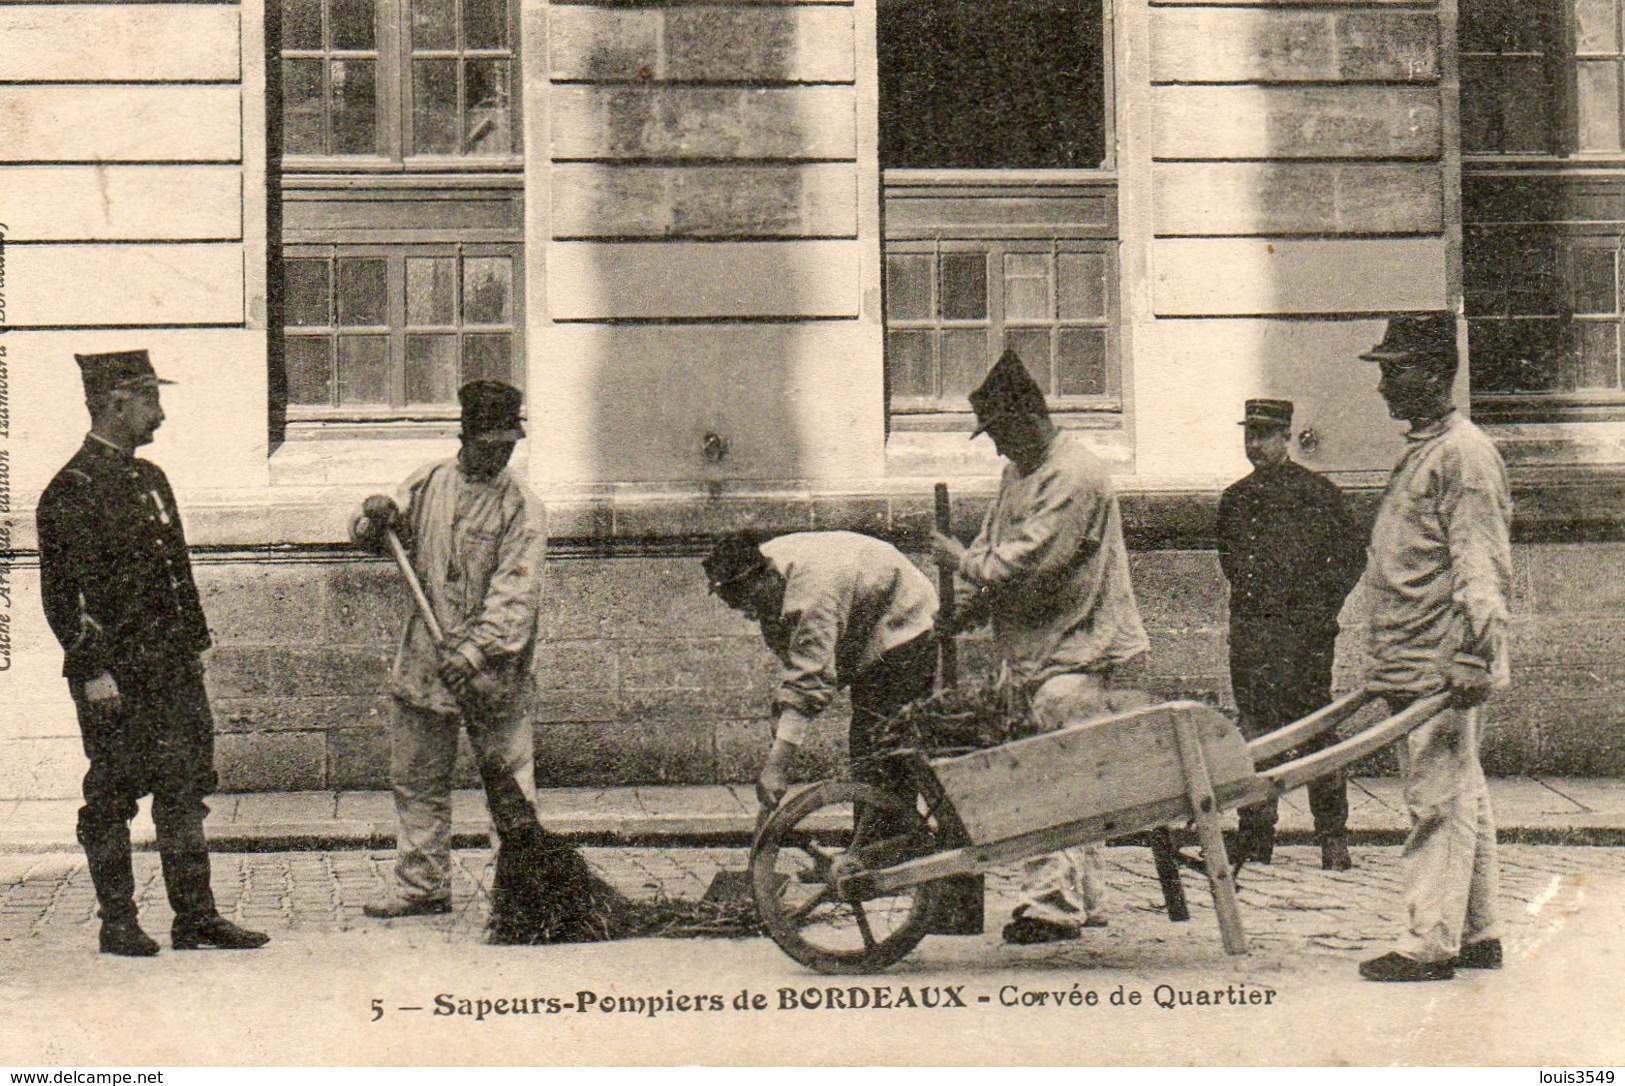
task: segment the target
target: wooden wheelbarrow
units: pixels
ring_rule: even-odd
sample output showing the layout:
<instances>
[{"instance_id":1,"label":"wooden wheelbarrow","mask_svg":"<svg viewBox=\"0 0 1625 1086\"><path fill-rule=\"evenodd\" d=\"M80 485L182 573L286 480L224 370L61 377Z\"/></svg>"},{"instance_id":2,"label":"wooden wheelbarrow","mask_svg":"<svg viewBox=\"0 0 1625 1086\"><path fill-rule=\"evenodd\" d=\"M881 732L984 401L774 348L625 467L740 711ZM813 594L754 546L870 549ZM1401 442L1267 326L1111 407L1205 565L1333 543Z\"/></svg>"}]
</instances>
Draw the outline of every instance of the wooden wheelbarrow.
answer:
<instances>
[{"instance_id":1,"label":"wooden wheelbarrow","mask_svg":"<svg viewBox=\"0 0 1625 1086\"><path fill-rule=\"evenodd\" d=\"M1424 724L1446 705L1446 694L1421 699L1393 717L1377 720L1331 747L1261 772L1255 767L1352 718L1375 698L1363 692L1346 696L1310 716L1248 743L1233 722L1207 705L1182 700L1121 712L985 750L945 758L907 750L926 808L856 781L827 781L801 791L779 807L757 836L749 866L758 910L772 938L791 958L823 973L858 973L879 970L904 958L928 932L939 879L979 872L1070 847L1130 835L1189 820L1197 829L1224 947L1229 954L1245 954L1246 942L1219 820L1221 811L1282 795L1368 755Z\"/></svg>"}]
</instances>

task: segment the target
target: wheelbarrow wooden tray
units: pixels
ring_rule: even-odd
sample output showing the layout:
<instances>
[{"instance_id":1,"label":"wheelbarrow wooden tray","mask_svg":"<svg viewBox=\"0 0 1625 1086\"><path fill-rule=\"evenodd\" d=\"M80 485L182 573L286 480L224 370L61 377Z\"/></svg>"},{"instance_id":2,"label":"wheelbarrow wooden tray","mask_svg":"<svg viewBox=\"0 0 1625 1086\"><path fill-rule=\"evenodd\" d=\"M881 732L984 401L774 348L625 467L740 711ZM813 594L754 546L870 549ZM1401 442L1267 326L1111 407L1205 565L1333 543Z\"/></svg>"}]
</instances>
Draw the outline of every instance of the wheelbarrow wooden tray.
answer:
<instances>
[{"instance_id":1,"label":"wheelbarrow wooden tray","mask_svg":"<svg viewBox=\"0 0 1625 1086\"><path fill-rule=\"evenodd\" d=\"M971 844L851 876L849 893L878 895L950 875L978 872L1029 857L1190 819L1196 825L1226 951L1244 954L1245 942L1218 819L1220 811L1277 796L1341 768L1423 725L1447 703L1446 694L1425 698L1325 749L1260 773L1254 763L1348 720L1375 699L1363 692L1344 697L1321 711L1249 743L1231 721L1210 707L1196 702L1172 702L1082 721L1060 730L960 756L931 759L927 763Z\"/></svg>"},{"instance_id":2,"label":"wheelbarrow wooden tray","mask_svg":"<svg viewBox=\"0 0 1625 1086\"><path fill-rule=\"evenodd\" d=\"M1188 727L1198 743L1208 779L1221 808L1258 789L1253 761L1238 728L1219 712L1195 702L1173 702L1101 718L962 756L930 760L929 765L974 845L986 845L1069 824L1086 824L1098 839L1133 832L1189 816L1189 792L1179 738L1180 727Z\"/></svg>"}]
</instances>

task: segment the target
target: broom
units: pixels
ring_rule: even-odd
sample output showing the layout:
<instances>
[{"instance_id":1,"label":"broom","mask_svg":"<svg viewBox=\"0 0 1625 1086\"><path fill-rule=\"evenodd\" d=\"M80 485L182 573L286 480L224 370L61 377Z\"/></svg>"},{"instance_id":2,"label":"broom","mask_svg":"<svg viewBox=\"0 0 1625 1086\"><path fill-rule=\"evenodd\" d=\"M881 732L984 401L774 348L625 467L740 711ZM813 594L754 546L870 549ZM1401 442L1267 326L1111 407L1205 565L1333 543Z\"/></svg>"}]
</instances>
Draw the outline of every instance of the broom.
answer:
<instances>
[{"instance_id":1,"label":"broom","mask_svg":"<svg viewBox=\"0 0 1625 1086\"><path fill-rule=\"evenodd\" d=\"M499 766L482 761L479 768L491 817L499 836L487 937L496 944L530 944L608 940L623 932L632 907L626 898L593 873L583 856L562 837L543 828L517 780ZM400 539L391 527L383 533L393 557L404 577L421 619L437 645L444 640L444 633ZM457 697L464 714L474 714L490 704L495 689L488 675L478 674Z\"/></svg>"}]
</instances>

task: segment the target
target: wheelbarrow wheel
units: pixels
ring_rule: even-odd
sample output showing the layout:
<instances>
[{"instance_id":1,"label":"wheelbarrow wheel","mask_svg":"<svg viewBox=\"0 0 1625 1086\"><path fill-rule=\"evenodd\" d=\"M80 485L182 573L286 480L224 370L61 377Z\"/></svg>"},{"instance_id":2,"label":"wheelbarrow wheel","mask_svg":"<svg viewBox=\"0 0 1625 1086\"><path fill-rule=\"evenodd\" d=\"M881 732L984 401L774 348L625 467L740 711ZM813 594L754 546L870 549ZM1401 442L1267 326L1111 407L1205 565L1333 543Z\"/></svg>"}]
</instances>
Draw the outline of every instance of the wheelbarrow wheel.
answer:
<instances>
[{"instance_id":1,"label":"wheelbarrow wheel","mask_svg":"<svg viewBox=\"0 0 1625 1086\"><path fill-rule=\"evenodd\" d=\"M861 897L842 890L839 880L861 872L886 867L934 850L931 830L912 804L889 792L857 781L828 781L798 793L778 809L759 834L751 859L752 884L758 911L772 938L787 955L805 966L824 973L861 973L878 971L904 958L926 936L932 911L934 888L930 882L885 895Z\"/></svg>"}]
</instances>

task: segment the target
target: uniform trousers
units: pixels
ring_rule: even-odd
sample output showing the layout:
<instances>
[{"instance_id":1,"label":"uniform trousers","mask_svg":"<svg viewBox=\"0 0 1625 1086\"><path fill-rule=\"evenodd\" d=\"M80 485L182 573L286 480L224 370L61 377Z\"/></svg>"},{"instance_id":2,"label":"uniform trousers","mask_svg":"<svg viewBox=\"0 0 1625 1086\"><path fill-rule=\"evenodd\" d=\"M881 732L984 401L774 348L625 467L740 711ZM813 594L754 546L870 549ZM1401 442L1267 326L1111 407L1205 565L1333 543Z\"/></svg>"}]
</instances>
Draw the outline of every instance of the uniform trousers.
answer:
<instances>
[{"instance_id":1,"label":"uniform trousers","mask_svg":"<svg viewBox=\"0 0 1625 1086\"><path fill-rule=\"evenodd\" d=\"M214 723L204 684L202 663L192 655L113 665L110 670L120 694L120 712L108 716L91 709L82 680L69 680L70 692L78 712L83 746L90 765L82 784L85 803L78 812L77 837L85 852L103 920L133 920L135 913L129 822L137 813L139 799L149 794L168 898L178 917L210 916L216 911L210 887L204 821L208 812L204 799L218 786L213 761Z\"/></svg>"},{"instance_id":2,"label":"uniform trousers","mask_svg":"<svg viewBox=\"0 0 1625 1086\"><path fill-rule=\"evenodd\" d=\"M508 708L451 715L429 711L395 699L391 743L391 779L398 824L395 875L401 895L410 900L447 901L450 894L450 847L452 823L452 791L460 731L466 727L482 779L498 775L515 780L532 809L535 799L533 734L528 713ZM529 820L532 811L494 808L489 812L499 834Z\"/></svg>"},{"instance_id":3,"label":"uniform trousers","mask_svg":"<svg viewBox=\"0 0 1625 1086\"><path fill-rule=\"evenodd\" d=\"M1336 631L1313 631L1284 627L1279 621L1257 622L1234 618L1230 629L1230 660L1231 682L1243 734L1251 740L1316 712L1330 703ZM1310 807L1317 836L1322 840L1345 836L1348 813L1346 782L1341 772L1322 777L1308 785ZM1278 802L1273 798L1238 810L1242 840L1272 843L1278 818ZM1313 753L1339 742L1335 731L1326 731L1260 769L1303 754Z\"/></svg>"},{"instance_id":4,"label":"uniform trousers","mask_svg":"<svg viewBox=\"0 0 1625 1086\"><path fill-rule=\"evenodd\" d=\"M1417 961L1438 962L1454 959L1463 944L1498 938L1499 863L1493 813L1479 757L1480 709L1447 709L1408 736L1399 751L1405 798L1411 826L1402 854L1407 929L1398 946L1398 952ZM1389 697L1389 713L1400 712L1413 699Z\"/></svg>"},{"instance_id":5,"label":"uniform trousers","mask_svg":"<svg viewBox=\"0 0 1625 1086\"><path fill-rule=\"evenodd\" d=\"M1091 843L1023 861L1020 905L1029 916L1058 923L1076 925L1105 918L1107 889L1104 876L1104 844ZM1050 677L1031 696L1030 711L1036 723L1045 731L1052 731L1106 712L1106 674L1095 672L1072 672Z\"/></svg>"}]
</instances>

